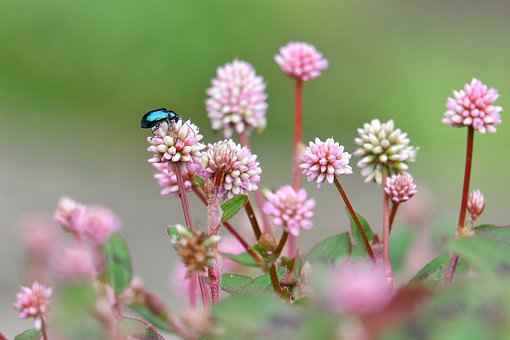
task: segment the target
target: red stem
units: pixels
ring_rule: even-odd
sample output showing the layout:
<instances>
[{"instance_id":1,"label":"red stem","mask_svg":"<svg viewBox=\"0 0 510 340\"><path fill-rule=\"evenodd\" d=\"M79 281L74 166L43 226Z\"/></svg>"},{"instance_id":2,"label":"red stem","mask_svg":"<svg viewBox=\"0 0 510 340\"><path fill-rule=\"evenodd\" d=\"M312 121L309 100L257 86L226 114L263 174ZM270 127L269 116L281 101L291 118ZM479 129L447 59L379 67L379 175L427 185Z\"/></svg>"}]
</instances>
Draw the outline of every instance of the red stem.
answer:
<instances>
[{"instance_id":1,"label":"red stem","mask_svg":"<svg viewBox=\"0 0 510 340\"><path fill-rule=\"evenodd\" d=\"M208 284L206 280L206 277L199 275L198 276L198 280L200 288L203 306L206 307L209 305L209 293Z\"/></svg>"},{"instance_id":2,"label":"red stem","mask_svg":"<svg viewBox=\"0 0 510 340\"><path fill-rule=\"evenodd\" d=\"M196 301L197 297L198 279L198 274L194 273L189 277L188 282L188 295L190 306L195 309L197 303Z\"/></svg>"},{"instance_id":3,"label":"red stem","mask_svg":"<svg viewBox=\"0 0 510 340\"><path fill-rule=\"evenodd\" d=\"M391 234L392 228L397 211L400 204L398 203L393 203L391 209L389 219L389 228Z\"/></svg>"},{"instance_id":4,"label":"red stem","mask_svg":"<svg viewBox=\"0 0 510 340\"><path fill-rule=\"evenodd\" d=\"M389 198L383 188L383 249L383 258L385 266L386 275L392 282L392 267L390 253L390 213ZM386 182L386 176L383 176L383 187Z\"/></svg>"},{"instance_id":5,"label":"red stem","mask_svg":"<svg viewBox=\"0 0 510 340\"><path fill-rule=\"evenodd\" d=\"M262 233L261 232L255 213L249 200L249 198L244 206L245 211L247 215L253 230L256 240L258 241Z\"/></svg>"},{"instance_id":6,"label":"red stem","mask_svg":"<svg viewBox=\"0 0 510 340\"><path fill-rule=\"evenodd\" d=\"M290 234L286 231L284 231L281 237L276 249L275 248L274 254L276 258L279 257L288 239L289 235Z\"/></svg>"},{"instance_id":7,"label":"red stem","mask_svg":"<svg viewBox=\"0 0 510 340\"><path fill-rule=\"evenodd\" d=\"M177 178L177 182L179 190L179 196L185 220L186 225L190 230L194 231L194 228L192 222L189 203L188 199L180 166L180 164L174 164L174 170Z\"/></svg>"},{"instance_id":8,"label":"red stem","mask_svg":"<svg viewBox=\"0 0 510 340\"><path fill-rule=\"evenodd\" d=\"M472 164L472 160L474 144L474 128L469 125L467 135L466 150L465 169L463 185L459 215L457 226L457 236L462 235L464 232L468 198L469 196L469 189L471 176ZM457 266L459 259L459 255L453 254L450 260L449 265L445 273L444 278L447 283L451 283L453 279Z\"/></svg>"},{"instance_id":9,"label":"red stem","mask_svg":"<svg viewBox=\"0 0 510 340\"><path fill-rule=\"evenodd\" d=\"M297 191L301 186L301 176L299 168L299 164L302 139L303 132L302 113L303 82L304 81L300 79L296 79L295 86L295 119L294 142L293 164L292 173L292 180L293 188Z\"/></svg>"},{"instance_id":10,"label":"red stem","mask_svg":"<svg viewBox=\"0 0 510 340\"><path fill-rule=\"evenodd\" d=\"M375 262L375 257L369 242L368 238L364 229L349 199L338 178L335 175L334 182L337 189L346 206L348 211L356 225L361 236L363 241L364 246L370 258Z\"/></svg>"},{"instance_id":11,"label":"red stem","mask_svg":"<svg viewBox=\"0 0 510 340\"><path fill-rule=\"evenodd\" d=\"M44 340L48 340L47 330L46 327L46 323L44 319L43 315L40 315L41 321L41 331L43 339Z\"/></svg>"}]
</instances>

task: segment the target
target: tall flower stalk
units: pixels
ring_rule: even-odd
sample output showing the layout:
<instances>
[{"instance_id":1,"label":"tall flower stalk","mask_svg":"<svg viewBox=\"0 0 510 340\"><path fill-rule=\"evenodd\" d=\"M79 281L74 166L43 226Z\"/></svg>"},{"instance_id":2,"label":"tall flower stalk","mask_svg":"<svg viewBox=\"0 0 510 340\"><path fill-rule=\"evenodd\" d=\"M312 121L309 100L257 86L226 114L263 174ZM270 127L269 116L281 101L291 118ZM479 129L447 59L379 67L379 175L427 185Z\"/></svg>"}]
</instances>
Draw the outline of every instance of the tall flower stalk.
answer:
<instances>
[{"instance_id":1,"label":"tall flower stalk","mask_svg":"<svg viewBox=\"0 0 510 340\"><path fill-rule=\"evenodd\" d=\"M446 110L442 121L447 125L454 127L467 127L466 155L464 173L464 177L458 221L456 231L457 237L461 237L470 236L472 233L470 228L466 226L466 217L468 205L469 190L471 177L472 162L474 143L474 132L485 133L495 133L497 125L501 124L501 117L502 107L494 105L499 96L498 92L495 88L490 88L477 79L472 79L472 81L466 84L463 89L454 92L452 97L447 98ZM459 259L458 255L453 254L448 267L445 273L445 280L450 283L453 279Z\"/></svg>"}]
</instances>

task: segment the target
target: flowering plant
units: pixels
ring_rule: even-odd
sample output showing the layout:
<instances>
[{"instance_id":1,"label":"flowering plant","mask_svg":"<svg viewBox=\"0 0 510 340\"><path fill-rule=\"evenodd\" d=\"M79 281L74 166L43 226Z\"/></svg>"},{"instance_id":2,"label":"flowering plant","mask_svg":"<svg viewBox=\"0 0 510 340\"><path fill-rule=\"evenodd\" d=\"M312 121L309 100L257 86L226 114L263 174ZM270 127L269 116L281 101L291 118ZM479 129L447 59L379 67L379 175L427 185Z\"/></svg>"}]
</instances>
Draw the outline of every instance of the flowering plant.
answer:
<instances>
[{"instance_id":1,"label":"flowering plant","mask_svg":"<svg viewBox=\"0 0 510 340\"><path fill-rule=\"evenodd\" d=\"M405 264L406 254L410 252L410 239L402 238L403 225L397 220L413 214L411 205L420 200L420 192L410 169L417 158L418 148L412 145L410 137L391 120L384 122L375 118L358 129L356 136L341 136L342 141L353 138L357 148L353 151L361 176L380 193L382 209L379 232L362 216L358 203L352 201L344 181L344 176L353 176L350 152L335 138L318 137L303 144L302 102L304 85L325 73L329 63L315 47L307 43L293 42L281 48L275 58L276 63L295 84L294 144L290 183L283 182L276 191L264 187L263 165L250 148L251 139L266 126L267 98L264 80L248 62L236 60L220 67L207 92L206 107L213 129L222 131L226 139L206 143L198 127L189 120L162 121L151 130L148 139L149 160L162 195L180 202L183 220L174 215L165 231L178 263L171 282L178 294L187 296L187 307L181 312L145 287L142 279L136 276L126 240L122 237L120 219L108 208L84 204L64 196L58 203L53 219L69 237L64 243L36 230L29 230L27 238L28 268L35 282L21 289L14 305L20 317L33 319L35 325L15 339L163 339L170 334L185 339L229 339L289 336L299 339L366 339L399 338L441 338L440 326L453 320L468 320L469 313L485 313L488 321L480 324L480 333L487 331L496 338L507 334L510 310L498 296L509 296L507 286L502 283L510 265L507 254L510 241L510 228L476 224L486 207L485 196L478 190L469 193L475 132L494 132L501 121L502 107L494 105L499 93L475 79L447 100L443 123L467 129L466 159L459 215L455 237L445 242L438 255L413 272ZM320 228L314 221L317 211L315 197L330 189L338 191L338 215L346 214L351 222L349 231L340 230L307 249L299 246L299 238ZM189 199L195 199L203 204L208 226L201 229L193 220L203 211L192 211ZM246 214L252 236L231 221L238 214ZM475 301L471 298L480 282L492 289L484 297ZM308 192L302 184L304 178L318 188ZM439 313L446 315L446 320L440 320Z\"/></svg>"}]
</instances>

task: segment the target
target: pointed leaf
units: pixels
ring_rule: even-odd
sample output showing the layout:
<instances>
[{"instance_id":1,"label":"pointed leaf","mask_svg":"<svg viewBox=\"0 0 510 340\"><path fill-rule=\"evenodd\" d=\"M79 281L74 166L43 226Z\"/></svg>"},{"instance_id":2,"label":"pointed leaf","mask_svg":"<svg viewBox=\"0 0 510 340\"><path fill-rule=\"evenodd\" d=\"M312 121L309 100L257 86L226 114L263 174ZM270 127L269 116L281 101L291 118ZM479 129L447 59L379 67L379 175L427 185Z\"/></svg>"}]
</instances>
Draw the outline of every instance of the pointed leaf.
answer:
<instances>
[{"instance_id":1,"label":"pointed leaf","mask_svg":"<svg viewBox=\"0 0 510 340\"><path fill-rule=\"evenodd\" d=\"M349 213L350 223L350 228L352 236L356 244L356 248L362 247L363 251L363 253L367 253L363 246L364 245L363 240L361 234L357 225L352 218L350 214ZM367 221L364 217L358 214L357 215L364 230L369 242L373 242L372 241L375 235L371 227Z\"/></svg>"},{"instance_id":2,"label":"pointed leaf","mask_svg":"<svg viewBox=\"0 0 510 340\"><path fill-rule=\"evenodd\" d=\"M349 234L345 232L327 238L321 241L314 246L310 251L304 260L311 262L317 262L325 264L332 264L336 262L341 258L349 256L351 249L351 244Z\"/></svg>"},{"instance_id":3,"label":"pointed leaf","mask_svg":"<svg viewBox=\"0 0 510 340\"><path fill-rule=\"evenodd\" d=\"M105 271L108 281L118 295L123 292L130 284L133 274L131 260L127 245L123 238L118 234L113 234L105 245L104 247L104 251L106 262L106 267Z\"/></svg>"},{"instance_id":4,"label":"pointed leaf","mask_svg":"<svg viewBox=\"0 0 510 340\"><path fill-rule=\"evenodd\" d=\"M221 276L221 288L225 291L231 294L235 294L240 292L246 286L251 283L252 279L251 277L244 275L233 273L226 273Z\"/></svg>"},{"instance_id":5,"label":"pointed leaf","mask_svg":"<svg viewBox=\"0 0 510 340\"><path fill-rule=\"evenodd\" d=\"M505 241L500 241L499 239L487 238L482 235L476 235L476 236L457 239L450 242L449 249L453 252L458 254L470 264L482 271L487 272L502 270L507 271L510 266L510 259L508 256L510 244Z\"/></svg>"},{"instance_id":6,"label":"pointed leaf","mask_svg":"<svg viewBox=\"0 0 510 340\"><path fill-rule=\"evenodd\" d=\"M240 254L220 253L220 254L234 262L235 262L244 266L253 267L258 267L257 263L255 261L251 255L246 252Z\"/></svg>"},{"instance_id":7,"label":"pointed leaf","mask_svg":"<svg viewBox=\"0 0 510 340\"><path fill-rule=\"evenodd\" d=\"M435 258L426 264L414 277L411 281L411 283L417 282L430 281L442 281L444 271L448 265L449 257L446 253Z\"/></svg>"},{"instance_id":8,"label":"pointed leaf","mask_svg":"<svg viewBox=\"0 0 510 340\"><path fill-rule=\"evenodd\" d=\"M223 213L222 217L222 221L227 221L237 214L240 209L245 205L248 199L249 198L245 195L238 195L220 205Z\"/></svg>"},{"instance_id":9,"label":"pointed leaf","mask_svg":"<svg viewBox=\"0 0 510 340\"><path fill-rule=\"evenodd\" d=\"M169 331L167 321L164 316L156 314L149 309L145 305L135 303L130 305L129 304L129 308L139 315L144 319L153 325L161 330L165 331Z\"/></svg>"},{"instance_id":10,"label":"pointed leaf","mask_svg":"<svg viewBox=\"0 0 510 340\"><path fill-rule=\"evenodd\" d=\"M38 340L40 339L42 335L41 331L40 331L36 329L28 329L30 330L26 330L20 334L16 336L15 336L14 340Z\"/></svg>"}]
</instances>

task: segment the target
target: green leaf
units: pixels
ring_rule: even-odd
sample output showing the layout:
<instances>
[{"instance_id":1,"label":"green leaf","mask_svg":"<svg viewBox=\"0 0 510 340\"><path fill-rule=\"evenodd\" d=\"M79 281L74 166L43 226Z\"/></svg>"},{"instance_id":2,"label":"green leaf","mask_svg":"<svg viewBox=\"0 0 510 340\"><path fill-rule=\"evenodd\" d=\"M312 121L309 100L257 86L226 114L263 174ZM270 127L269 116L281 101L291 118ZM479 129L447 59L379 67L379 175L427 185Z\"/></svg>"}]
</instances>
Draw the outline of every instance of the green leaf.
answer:
<instances>
[{"instance_id":1,"label":"green leaf","mask_svg":"<svg viewBox=\"0 0 510 340\"><path fill-rule=\"evenodd\" d=\"M421 282L432 281L430 282L438 281L442 281L444 271L448 265L449 259L449 255L444 254L435 258L426 264L414 277L410 282L412 283Z\"/></svg>"},{"instance_id":2,"label":"green leaf","mask_svg":"<svg viewBox=\"0 0 510 340\"><path fill-rule=\"evenodd\" d=\"M258 267L258 265L250 254L246 252L240 253L242 254L237 254L223 253L222 251L221 255L231 260L232 261L245 266L252 267ZM255 251L255 248L251 248L254 249Z\"/></svg>"},{"instance_id":3,"label":"green leaf","mask_svg":"<svg viewBox=\"0 0 510 340\"><path fill-rule=\"evenodd\" d=\"M338 325L339 323L338 316L333 314L308 308L303 315L303 322L299 327L296 336L292 338L298 340L319 339L335 339L338 331Z\"/></svg>"},{"instance_id":4,"label":"green leaf","mask_svg":"<svg viewBox=\"0 0 510 340\"><path fill-rule=\"evenodd\" d=\"M195 186L202 188L204 187L204 183L205 183L203 178L199 176L195 175L194 175L192 179L192 184Z\"/></svg>"},{"instance_id":5,"label":"green leaf","mask_svg":"<svg viewBox=\"0 0 510 340\"><path fill-rule=\"evenodd\" d=\"M179 235L175 226L171 226L167 227L167 234L169 235L171 239L179 239Z\"/></svg>"},{"instance_id":6,"label":"green leaf","mask_svg":"<svg viewBox=\"0 0 510 340\"><path fill-rule=\"evenodd\" d=\"M105 245L104 250L106 262L106 267L105 271L108 281L118 295L123 292L130 284L133 274L131 260L127 245L123 238L118 234L113 234Z\"/></svg>"},{"instance_id":7,"label":"green leaf","mask_svg":"<svg viewBox=\"0 0 510 340\"><path fill-rule=\"evenodd\" d=\"M251 283L253 279L251 277L244 275L233 273L226 273L221 276L221 288L225 291L231 294L235 294L240 292L246 286Z\"/></svg>"},{"instance_id":8,"label":"green leaf","mask_svg":"<svg viewBox=\"0 0 510 340\"><path fill-rule=\"evenodd\" d=\"M129 304L129 308L139 315L144 319L159 329L168 332L169 330L167 322L166 317L162 315L158 315L154 313L144 305L135 303L130 305Z\"/></svg>"},{"instance_id":9,"label":"green leaf","mask_svg":"<svg viewBox=\"0 0 510 340\"><path fill-rule=\"evenodd\" d=\"M327 238L321 241L314 246L310 251L304 260L312 263L317 262L325 264L332 264L336 262L341 258L349 256L351 249L351 244L349 234L345 232Z\"/></svg>"},{"instance_id":10,"label":"green leaf","mask_svg":"<svg viewBox=\"0 0 510 340\"><path fill-rule=\"evenodd\" d=\"M362 250L364 255L368 255L364 246L363 239L357 225L352 218L353 217L349 214L350 221L350 225L351 233L356 244L354 248L358 248L354 255ZM372 241L375 235L371 227L365 218L357 213L357 215L364 230L369 242L373 242Z\"/></svg>"},{"instance_id":11,"label":"green leaf","mask_svg":"<svg viewBox=\"0 0 510 340\"><path fill-rule=\"evenodd\" d=\"M38 340L40 339L42 335L41 331L40 331L36 329L28 329L30 330L26 330L20 334L19 334L16 336L15 336L14 340Z\"/></svg>"},{"instance_id":12,"label":"green leaf","mask_svg":"<svg viewBox=\"0 0 510 340\"><path fill-rule=\"evenodd\" d=\"M482 235L477 235L472 237L468 237L452 240L449 245L449 249L453 252L458 254L469 263L484 272L492 272L500 269L507 270L510 266L510 259L508 256L510 244L502 240L491 238L487 238Z\"/></svg>"},{"instance_id":13,"label":"green leaf","mask_svg":"<svg viewBox=\"0 0 510 340\"><path fill-rule=\"evenodd\" d=\"M238 195L220 205L223 213L222 217L222 221L227 221L237 214L240 209L245 205L249 198L245 195Z\"/></svg>"},{"instance_id":14,"label":"green leaf","mask_svg":"<svg viewBox=\"0 0 510 340\"><path fill-rule=\"evenodd\" d=\"M405 260L408 253L414 240L414 234L407 228L399 228L397 230L393 230L391 235L390 242L390 253L393 269L395 272L399 272L405 264ZM401 226L402 227L406 226Z\"/></svg>"}]
</instances>

